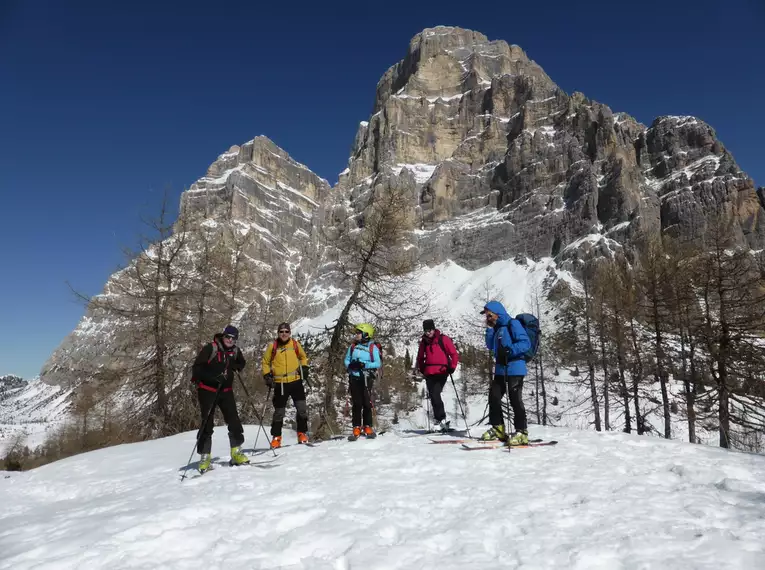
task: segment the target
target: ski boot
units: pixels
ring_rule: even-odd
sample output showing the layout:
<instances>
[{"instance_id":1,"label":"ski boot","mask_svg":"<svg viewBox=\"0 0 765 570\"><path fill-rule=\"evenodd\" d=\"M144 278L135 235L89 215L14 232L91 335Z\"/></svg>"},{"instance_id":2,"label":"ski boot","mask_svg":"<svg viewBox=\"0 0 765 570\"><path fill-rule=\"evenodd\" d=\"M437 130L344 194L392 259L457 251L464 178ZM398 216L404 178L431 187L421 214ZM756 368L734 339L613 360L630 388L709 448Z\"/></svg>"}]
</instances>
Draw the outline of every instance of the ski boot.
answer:
<instances>
[{"instance_id":1,"label":"ski boot","mask_svg":"<svg viewBox=\"0 0 765 570\"><path fill-rule=\"evenodd\" d=\"M270 445L271 449L277 449L281 447L282 437L283 436L273 436L272 440Z\"/></svg>"},{"instance_id":2,"label":"ski boot","mask_svg":"<svg viewBox=\"0 0 765 570\"><path fill-rule=\"evenodd\" d=\"M251 463L250 462L249 458L241 451L241 447L238 446L231 448L231 453L230 466L237 466L247 464Z\"/></svg>"},{"instance_id":3,"label":"ski boot","mask_svg":"<svg viewBox=\"0 0 765 570\"><path fill-rule=\"evenodd\" d=\"M451 431L450 425L450 421L445 419L442 419L436 426L437 430L441 433L446 433L450 431Z\"/></svg>"},{"instance_id":4,"label":"ski boot","mask_svg":"<svg viewBox=\"0 0 765 570\"><path fill-rule=\"evenodd\" d=\"M368 426L364 426L364 435L365 435L367 439L373 439L377 437L377 435L374 431L372 427Z\"/></svg>"},{"instance_id":5,"label":"ski boot","mask_svg":"<svg viewBox=\"0 0 765 570\"><path fill-rule=\"evenodd\" d=\"M357 426L356 426L352 428L354 429L352 434L348 436L348 441L355 441L360 437L361 433L361 428Z\"/></svg>"},{"instance_id":6,"label":"ski boot","mask_svg":"<svg viewBox=\"0 0 765 570\"><path fill-rule=\"evenodd\" d=\"M483 434L480 438L481 441L506 441L507 437L505 432L504 425L499 424L501 425L493 426Z\"/></svg>"},{"instance_id":7,"label":"ski boot","mask_svg":"<svg viewBox=\"0 0 765 570\"><path fill-rule=\"evenodd\" d=\"M201 455L200 460L198 467L200 474L202 474L211 469L211 453L206 453Z\"/></svg>"},{"instance_id":8,"label":"ski boot","mask_svg":"<svg viewBox=\"0 0 765 570\"><path fill-rule=\"evenodd\" d=\"M515 433L506 443L506 445L511 447L516 446L528 445L529 441L528 434L527 430L522 430Z\"/></svg>"},{"instance_id":9,"label":"ski boot","mask_svg":"<svg viewBox=\"0 0 765 570\"><path fill-rule=\"evenodd\" d=\"M309 439L306 433L302 432L298 432L297 435L298 444L307 444L309 440Z\"/></svg>"}]
</instances>

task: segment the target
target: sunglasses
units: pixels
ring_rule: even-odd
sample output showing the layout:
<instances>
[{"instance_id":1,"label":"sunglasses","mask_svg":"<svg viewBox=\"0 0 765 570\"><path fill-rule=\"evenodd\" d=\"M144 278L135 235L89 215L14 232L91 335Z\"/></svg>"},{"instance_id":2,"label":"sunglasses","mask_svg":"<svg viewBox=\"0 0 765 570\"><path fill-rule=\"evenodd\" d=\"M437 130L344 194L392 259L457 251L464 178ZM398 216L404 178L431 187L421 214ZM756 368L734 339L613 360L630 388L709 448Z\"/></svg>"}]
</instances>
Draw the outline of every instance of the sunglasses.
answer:
<instances>
[{"instance_id":1,"label":"sunglasses","mask_svg":"<svg viewBox=\"0 0 765 570\"><path fill-rule=\"evenodd\" d=\"M288 330L278 330L279 334L288 334L292 331Z\"/></svg>"},{"instance_id":2,"label":"sunglasses","mask_svg":"<svg viewBox=\"0 0 765 570\"><path fill-rule=\"evenodd\" d=\"M229 334L225 335L224 334L224 338L232 340L237 340L235 339L237 338L232 335L227 335Z\"/></svg>"}]
</instances>

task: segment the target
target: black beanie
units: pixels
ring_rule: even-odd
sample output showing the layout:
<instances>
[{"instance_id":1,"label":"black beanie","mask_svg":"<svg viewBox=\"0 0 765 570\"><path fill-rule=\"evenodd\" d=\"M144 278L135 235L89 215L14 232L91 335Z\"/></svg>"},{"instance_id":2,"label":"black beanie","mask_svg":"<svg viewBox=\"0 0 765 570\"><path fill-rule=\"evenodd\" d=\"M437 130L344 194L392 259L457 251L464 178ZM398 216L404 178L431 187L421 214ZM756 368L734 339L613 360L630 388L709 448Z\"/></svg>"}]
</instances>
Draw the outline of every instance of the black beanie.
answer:
<instances>
[{"instance_id":1,"label":"black beanie","mask_svg":"<svg viewBox=\"0 0 765 570\"><path fill-rule=\"evenodd\" d=\"M431 330L435 330L436 328L433 320L432 319L428 319L423 321L423 330L426 331Z\"/></svg>"}]
</instances>

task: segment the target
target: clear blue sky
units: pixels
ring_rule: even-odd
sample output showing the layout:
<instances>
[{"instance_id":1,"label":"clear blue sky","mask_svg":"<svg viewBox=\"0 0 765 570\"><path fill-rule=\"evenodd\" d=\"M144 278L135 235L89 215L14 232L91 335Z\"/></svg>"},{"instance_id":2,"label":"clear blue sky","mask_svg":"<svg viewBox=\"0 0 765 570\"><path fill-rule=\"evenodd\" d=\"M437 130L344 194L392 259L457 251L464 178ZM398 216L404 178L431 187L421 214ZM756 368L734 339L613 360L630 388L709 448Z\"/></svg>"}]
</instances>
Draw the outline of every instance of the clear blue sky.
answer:
<instances>
[{"instance_id":1,"label":"clear blue sky","mask_svg":"<svg viewBox=\"0 0 765 570\"><path fill-rule=\"evenodd\" d=\"M660 114L695 114L710 123L744 169L759 185L765 185L765 2L761 0L691 0L491 2L314 2L298 7L292 2L113 0L0 0L0 235L4 255L0 273L0 372L32 377L84 313L64 282L90 294L98 293L121 259L121 246L134 244L140 228L139 214L152 211L165 187L171 188L174 208L181 191L201 176L219 153L262 133L333 184L346 163L358 122L369 118L377 81L386 69L405 55L410 38L424 28L441 24L466 27L521 46L566 92L578 91L647 123Z\"/></svg>"}]
</instances>

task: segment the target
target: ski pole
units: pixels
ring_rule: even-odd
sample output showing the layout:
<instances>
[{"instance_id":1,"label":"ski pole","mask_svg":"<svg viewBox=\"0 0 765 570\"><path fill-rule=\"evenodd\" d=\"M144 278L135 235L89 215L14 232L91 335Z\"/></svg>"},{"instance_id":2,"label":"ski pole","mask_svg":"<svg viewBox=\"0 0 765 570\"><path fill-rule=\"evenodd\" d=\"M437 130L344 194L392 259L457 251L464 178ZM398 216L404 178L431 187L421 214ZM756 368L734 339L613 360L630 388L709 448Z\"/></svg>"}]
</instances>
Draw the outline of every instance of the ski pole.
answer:
<instances>
[{"instance_id":1,"label":"ski pole","mask_svg":"<svg viewBox=\"0 0 765 570\"><path fill-rule=\"evenodd\" d=\"M209 412L198 433L196 440L185 469L181 477L181 483L186 477L186 473L191 462L194 452L198 447L207 425L214 414L220 392L222 387L222 383L219 385L214 399Z\"/></svg>"},{"instance_id":2,"label":"ski pole","mask_svg":"<svg viewBox=\"0 0 765 570\"><path fill-rule=\"evenodd\" d=\"M429 391L427 387L427 379L426 382L426 412L427 426L428 426L427 431L431 433L430 414L430 398Z\"/></svg>"},{"instance_id":3,"label":"ski pole","mask_svg":"<svg viewBox=\"0 0 765 570\"><path fill-rule=\"evenodd\" d=\"M260 428L263 432L266 438L269 443L269 447L271 447L271 440L268 436L263 425L263 416L258 416L257 413L256 405L244 383L239 372L240 371L236 371L237 376L244 391L247 397L250 402L254 412L260 424ZM275 450L271 448L274 457L277 457ZM270 389L269 392L270 395Z\"/></svg>"},{"instance_id":4,"label":"ski pole","mask_svg":"<svg viewBox=\"0 0 765 570\"><path fill-rule=\"evenodd\" d=\"M271 395L272 387L269 385L267 397L264 402L263 408L260 418L264 418L267 405ZM257 443L259 436L261 430L259 429L256 434L256 438L253 447L253 451L257 447ZM259 419L261 422L261 428L262 426L262 421Z\"/></svg>"},{"instance_id":5,"label":"ski pole","mask_svg":"<svg viewBox=\"0 0 765 570\"><path fill-rule=\"evenodd\" d=\"M468 437L472 439L467 421L465 412L457 390L455 382L451 373L449 374L455 393L455 397L456 397L465 422Z\"/></svg>"}]
</instances>

